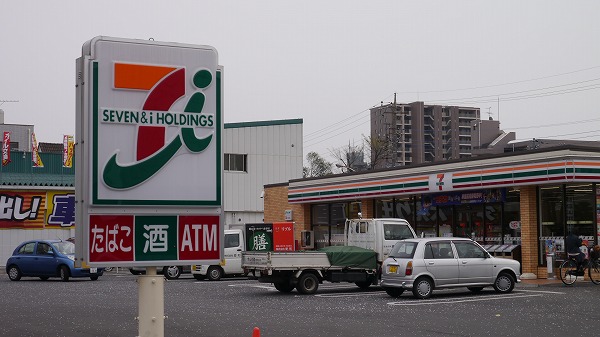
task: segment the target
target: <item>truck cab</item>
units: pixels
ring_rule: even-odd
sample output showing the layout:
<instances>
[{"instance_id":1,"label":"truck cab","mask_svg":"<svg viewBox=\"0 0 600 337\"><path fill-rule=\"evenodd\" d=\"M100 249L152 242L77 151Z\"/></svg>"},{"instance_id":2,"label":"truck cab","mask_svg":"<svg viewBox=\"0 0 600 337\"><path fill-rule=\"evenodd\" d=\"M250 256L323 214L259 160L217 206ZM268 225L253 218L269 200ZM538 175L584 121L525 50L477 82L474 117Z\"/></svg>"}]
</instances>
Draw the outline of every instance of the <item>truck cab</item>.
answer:
<instances>
[{"instance_id":1,"label":"truck cab","mask_svg":"<svg viewBox=\"0 0 600 337\"><path fill-rule=\"evenodd\" d=\"M245 249L244 231L240 229L230 229L224 231L224 258L219 265L191 265L191 272L196 280L202 280L206 278L214 281L219 280L226 275L230 275L243 274L241 263L242 257L242 253Z\"/></svg>"},{"instance_id":2,"label":"truck cab","mask_svg":"<svg viewBox=\"0 0 600 337\"><path fill-rule=\"evenodd\" d=\"M345 246L355 246L373 250L377 253L379 262L384 261L388 256L393 246L400 240L411 238L416 238L417 236L413 229L407 221L403 219L393 218L379 218L375 219L347 219L345 225Z\"/></svg>"}]
</instances>

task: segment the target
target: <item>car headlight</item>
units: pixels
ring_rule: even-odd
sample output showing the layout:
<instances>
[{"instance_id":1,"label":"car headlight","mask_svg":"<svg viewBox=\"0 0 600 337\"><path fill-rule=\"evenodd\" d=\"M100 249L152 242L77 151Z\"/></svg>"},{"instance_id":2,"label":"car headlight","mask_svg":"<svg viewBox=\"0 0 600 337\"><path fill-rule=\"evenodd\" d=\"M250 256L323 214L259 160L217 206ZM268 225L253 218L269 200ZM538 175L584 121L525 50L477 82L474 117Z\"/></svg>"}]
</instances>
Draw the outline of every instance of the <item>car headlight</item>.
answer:
<instances>
[{"instance_id":1,"label":"car headlight","mask_svg":"<svg viewBox=\"0 0 600 337\"><path fill-rule=\"evenodd\" d=\"M74 262L75 261L75 257L71 255L69 255L68 258Z\"/></svg>"}]
</instances>

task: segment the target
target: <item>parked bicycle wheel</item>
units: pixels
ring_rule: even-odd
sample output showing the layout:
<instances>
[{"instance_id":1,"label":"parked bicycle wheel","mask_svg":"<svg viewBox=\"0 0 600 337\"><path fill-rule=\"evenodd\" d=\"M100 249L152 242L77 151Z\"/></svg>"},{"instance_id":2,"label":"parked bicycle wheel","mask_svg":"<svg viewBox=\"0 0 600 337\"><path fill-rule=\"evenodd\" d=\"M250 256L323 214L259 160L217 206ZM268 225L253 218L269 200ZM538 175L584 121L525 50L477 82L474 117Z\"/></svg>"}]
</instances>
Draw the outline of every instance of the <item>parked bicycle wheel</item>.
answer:
<instances>
[{"instance_id":1,"label":"parked bicycle wheel","mask_svg":"<svg viewBox=\"0 0 600 337\"><path fill-rule=\"evenodd\" d=\"M562 282L566 285L571 285L576 281L577 277L577 266L576 262L570 259L568 259L563 262L560 267L560 278Z\"/></svg>"},{"instance_id":2,"label":"parked bicycle wheel","mask_svg":"<svg viewBox=\"0 0 600 337\"><path fill-rule=\"evenodd\" d=\"M600 284L600 261L597 259L590 261L590 262L588 270L588 274L590 279L593 283L597 285Z\"/></svg>"}]
</instances>

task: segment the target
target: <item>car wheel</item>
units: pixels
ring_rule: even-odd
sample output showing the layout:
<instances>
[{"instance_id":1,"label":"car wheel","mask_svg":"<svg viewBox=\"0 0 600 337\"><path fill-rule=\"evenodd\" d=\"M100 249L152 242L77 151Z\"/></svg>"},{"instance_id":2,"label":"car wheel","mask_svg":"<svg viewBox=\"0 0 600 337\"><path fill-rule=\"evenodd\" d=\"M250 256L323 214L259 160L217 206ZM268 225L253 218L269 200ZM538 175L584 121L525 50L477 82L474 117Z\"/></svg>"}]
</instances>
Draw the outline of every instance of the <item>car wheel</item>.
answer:
<instances>
[{"instance_id":1,"label":"car wheel","mask_svg":"<svg viewBox=\"0 0 600 337\"><path fill-rule=\"evenodd\" d=\"M362 281L358 282L355 282L355 283L359 288L363 289L367 289L373 283L370 281Z\"/></svg>"},{"instance_id":2,"label":"car wheel","mask_svg":"<svg viewBox=\"0 0 600 337\"><path fill-rule=\"evenodd\" d=\"M217 266L213 266L209 267L207 274L209 280L213 281L217 281L221 279L223 273L221 268Z\"/></svg>"},{"instance_id":3,"label":"car wheel","mask_svg":"<svg viewBox=\"0 0 600 337\"><path fill-rule=\"evenodd\" d=\"M386 287L384 289L388 295L394 298L398 298L403 294L404 290L403 288L394 288Z\"/></svg>"},{"instance_id":4,"label":"car wheel","mask_svg":"<svg viewBox=\"0 0 600 337\"><path fill-rule=\"evenodd\" d=\"M43 281L45 281L49 279L49 277L47 276L40 276L42 277L38 277Z\"/></svg>"},{"instance_id":5,"label":"car wheel","mask_svg":"<svg viewBox=\"0 0 600 337\"><path fill-rule=\"evenodd\" d=\"M467 287L467 289L474 293L476 293L480 292L483 288L484 287Z\"/></svg>"},{"instance_id":6,"label":"car wheel","mask_svg":"<svg viewBox=\"0 0 600 337\"><path fill-rule=\"evenodd\" d=\"M319 281L316 275L309 272L305 273L299 278L298 283L296 287L299 293L304 294L315 294L318 288Z\"/></svg>"},{"instance_id":7,"label":"car wheel","mask_svg":"<svg viewBox=\"0 0 600 337\"><path fill-rule=\"evenodd\" d=\"M167 280L171 280L178 279L182 273L182 269L180 267L176 266L165 266L163 269L163 274Z\"/></svg>"},{"instance_id":8,"label":"car wheel","mask_svg":"<svg viewBox=\"0 0 600 337\"><path fill-rule=\"evenodd\" d=\"M274 287L279 291L284 293L288 293L292 292L295 287L288 281L290 280L286 280L284 281L276 282L274 283Z\"/></svg>"},{"instance_id":9,"label":"car wheel","mask_svg":"<svg viewBox=\"0 0 600 337\"><path fill-rule=\"evenodd\" d=\"M98 280L99 276L95 275L96 276L90 276L90 278L93 282L94 281Z\"/></svg>"},{"instance_id":10,"label":"car wheel","mask_svg":"<svg viewBox=\"0 0 600 337\"><path fill-rule=\"evenodd\" d=\"M505 272L503 272L499 274L494 283L494 288L496 292L501 293L509 293L514 289L515 285L515 281L513 277L509 274Z\"/></svg>"},{"instance_id":11,"label":"car wheel","mask_svg":"<svg viewBox=\"0 0 600 337\"><path fill-rule=\"evenodd\" d=\"M201 281L199 280L204 280L206 277L206 275L197 274L193 274L193 276L195 279Z\"/></svg>"},{"instance_id":12,"label":"car wheel","mask_svg":"<svg viewBox=\"0 0 600 337\"><path fill-rule=\"evenodd\" d=\"M13 281L18 281L21 279L22 275L21 271L20 270L17 266L10 266L8 270L8 275L10 280Z\"/></svg>"},{"instance_id":13,"label":"car wheel","mask_svg":"<svg viewBox=\"0 0 600 337\"><path fill-rule=\"evenodd\" d=\"M68 267L63 265L63 266L60 267L59 272L60 279L65 282L69 281L70 275L70 271Z\"/></svg>"},{"instance_id":14,"label":"car wheel","mask_svg":"<svg viewBox=\"0 0 600 337\"><path fill-rule=\"evenodd\" d=\"M432 280L426 277L420 277L414 282L412 291L414 296L421 299L425 299L430 297L432 293L434 286Z\"/></svg>"}]
</instances>

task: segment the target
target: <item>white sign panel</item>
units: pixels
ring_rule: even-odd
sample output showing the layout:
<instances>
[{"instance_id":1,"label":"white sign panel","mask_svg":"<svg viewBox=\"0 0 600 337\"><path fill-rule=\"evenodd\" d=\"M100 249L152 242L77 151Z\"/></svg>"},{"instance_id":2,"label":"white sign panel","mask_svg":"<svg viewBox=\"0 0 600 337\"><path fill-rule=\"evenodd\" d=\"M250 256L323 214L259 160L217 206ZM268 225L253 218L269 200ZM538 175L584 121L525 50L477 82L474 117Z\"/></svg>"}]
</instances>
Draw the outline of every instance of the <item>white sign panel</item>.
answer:
<instances>
[{"instance_id":1,"label":"white sign panel","mask_svg":"<svg viewBox=\"0 0 600 337\"><path fill-rule=\"evenodd\" d=\"M221 171L221 156L220 141L223 122L220 109L220 82L216 49L211 47L168 44L149 41L106 39L92 40L90 66L92 93L90 127L92 171L92 204L159 205L220 205Z\"/></svg>"},{"instance_id":2,"label":"white sign panel","mask_svg":"<svg viewBox=\"0 0 600 337\"><path fill-rule=\"evenodd\" d=\"M218 55L214 47L106 37L97 37L84 44L81 58L77 60L76 173L76 229L78 262L85 262L92 266L151 266L183 264L218 264L223 256L222 182L223 178L221 137L223 129L222 100L222 67L218 66Z\"/></svg>"}]
</instances>

